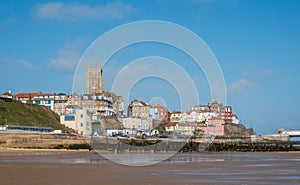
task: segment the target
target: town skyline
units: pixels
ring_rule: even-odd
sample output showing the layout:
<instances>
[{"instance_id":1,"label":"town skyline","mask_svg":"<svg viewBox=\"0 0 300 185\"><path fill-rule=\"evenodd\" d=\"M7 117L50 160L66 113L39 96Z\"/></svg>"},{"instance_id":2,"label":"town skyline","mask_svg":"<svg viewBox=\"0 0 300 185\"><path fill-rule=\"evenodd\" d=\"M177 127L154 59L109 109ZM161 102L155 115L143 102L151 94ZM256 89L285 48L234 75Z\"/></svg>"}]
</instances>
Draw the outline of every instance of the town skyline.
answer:
<instances>
[{"instance_id":1,"label":"town skyline","mask_svg":"<svg viewBox=\"0 0 300 185\"><path fill-rule=\"evenodd\" d=\"M10 89L14 94L20 92L72 93L72 82L76 65L87 47L97 38L114 27L134 21L149 19L170 21L188 28L204 40L212 50L219 62L224 74L228 92L228 99L227 104L232 106L247 127L253 127L258 134L273 133L282 127L289 129L299 129L297 117L299 113L297 106L300 102L299 95L299 63L298 44L300 40L298 35L300 27L299 21L300 15L298 11L300 3L295 1L279 1L271 3L256 1L215 1L177 1L170 3L163 1L129 3L125 1L104 1L100 3L91 2L81 3L72 3L65 1L54 3L45 2L39 3L32 2L22 3L0 2L1 15L0 36L2 43L0 54L1 72L0 89L2 93ZM115 75L117 70L130 61L138 57L154 54L171 58L179 64L183 66L191 62L183 55L176 52L173 57L165 53L175 51L171 48L165 48L160 45L150 44L145 46L134 46L125 52L121 52L112 60L104 66L104 79L109 79L104 83L109 87L112 82L110 75ZM173 92L172 87L165 83L156 79L149 79L136 85L133 92L133 97L149 102L154 95L156 90L152 88L153 84L158 84L157 89L166 89L166 93L156 95L165 99L170 110L176 110L178 103L169 103L172 98L165 95ZM200 103L206 103L211 100L209 89L204 75L193 69L193 64L185 66L185 68L198 85L197 89L201 92ZM78 13L76 7L82 9ZM101 9L104 13L96 13ZM283 111L286 107L290 111ZM157 14L153 15L154 10Z\"/></svg>"}]
</instances>

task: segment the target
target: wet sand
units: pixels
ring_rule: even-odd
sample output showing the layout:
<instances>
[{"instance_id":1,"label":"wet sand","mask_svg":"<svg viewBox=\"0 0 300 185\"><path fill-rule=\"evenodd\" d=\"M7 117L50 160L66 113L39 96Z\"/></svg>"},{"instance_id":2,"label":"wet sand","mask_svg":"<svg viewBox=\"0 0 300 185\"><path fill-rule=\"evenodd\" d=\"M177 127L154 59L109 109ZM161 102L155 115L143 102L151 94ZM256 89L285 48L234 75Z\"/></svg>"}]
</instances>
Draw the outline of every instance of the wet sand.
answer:
<instances>
[{"instance_id":1,"label":"wet sand","mask_svg":"<svg viewBox=\"0 0 300 185\"><path fill-rule=\"evenodd\" d=\"M0 150L0 184L41 184L45 185L60 184L122 184L127 185L144 184L210 184L300 184L300 153L293 152L289 153L216 153L194 154L178 154L165 161L155 165L138 167L126 166L113 163L96 153L87 151L36 150Z\"/></svg>"}]
</instances>

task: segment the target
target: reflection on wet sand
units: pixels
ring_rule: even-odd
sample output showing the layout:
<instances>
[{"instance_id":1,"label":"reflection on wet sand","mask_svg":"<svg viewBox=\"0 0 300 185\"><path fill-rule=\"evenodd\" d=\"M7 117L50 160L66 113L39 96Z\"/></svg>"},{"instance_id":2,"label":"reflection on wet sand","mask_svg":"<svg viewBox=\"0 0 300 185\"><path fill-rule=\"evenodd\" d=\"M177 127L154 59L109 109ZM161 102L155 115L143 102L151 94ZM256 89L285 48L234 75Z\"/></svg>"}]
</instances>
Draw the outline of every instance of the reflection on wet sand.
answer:
<instances>
[{"instance_id":1,"label":"reflection on wet sand","mask_svg":"<svg viewBox=\"0 0 300 185\"><path fill-rule=\"evenodd\" d=\"M190 153L178 154L156 165L136 167L121 165L113 163L94 152L84 151L72 151L30 150L0 150L0 168L2 169L0 175L0 184L86 184L110 184L113 182L117 184L300 184L300 153L231 153ZM145 155L144 160L156 160L160 158L149 159L149 156ZM121 156L125 154L119 154L113 157L124 157L128 158L131 156Z\"/></svg>"}]
</instances>

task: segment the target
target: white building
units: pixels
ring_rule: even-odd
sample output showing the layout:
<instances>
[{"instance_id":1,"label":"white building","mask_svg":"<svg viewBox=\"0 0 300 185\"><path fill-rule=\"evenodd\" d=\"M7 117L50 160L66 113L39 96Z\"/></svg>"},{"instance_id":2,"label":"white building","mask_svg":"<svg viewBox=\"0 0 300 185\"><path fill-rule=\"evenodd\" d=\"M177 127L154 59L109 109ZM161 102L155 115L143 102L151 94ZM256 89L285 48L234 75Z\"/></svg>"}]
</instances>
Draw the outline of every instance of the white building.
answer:
<instances>
[{"instance_id":1,"label":"white building","mask_svg":"<svg viewBox=\"0 0 300 185\"><path fill-rule=\"evenodd\" d=\"M232 124L240 124L240 120L238 118L235 114L232 114Z\"/></svg>"},{"instance_id":2,"label":"white building","mask_svg":"<svg viewBox=\"0 0 300 185\"><path fill-rule=\"evenodd\" d=\"M183 115L183 113L179 111L173 111L170 116L170 122L179 122Z\"/></svg>"},{"instance_id":3,"label":"white building","mask_svg":"<svg viewBox=\"0 0 300 185\"><path fill-rule=\"evenodd\" d=\"M122 119L122 123L124 127L124 128L129 129L146 130L151 130L153 127L152 123L152 119L143 119L139 118L129 117L128 118L124 118Z\"/></svg>"},{"instance_id":4,"label":"white building","mask_svg":"<svg viewBox=\"0 0 300 185\"><path fill-rule=\"evenodd\" d=\"M62 115L66 114L67 110L67 106L70 104L69 99L69 95L68 95L64 93L60 93L58 94L54 94L54 109L55 113L59 114L57 115Z\"/></svg>"},{"instance_id":5,"label":"white building","mask_svg":"<svg viewBox=\"0 0 300 185\"><path fill-rule=\"evenodd\" d=\"M180 123L176 125L175 130L175 131L185 135L193 135L195 130L195 124L187 123Z\"/></svg>"},{"instance_id":6,"label":"white building","mask_svg":"<svg viewBox=\"0 0 300 185\"><path fill-rule=\"evenodd\" d=\"M45 106L50 109L54 111L54 95L52 94L47 94L37 93L39 94L35 94L33 98L33 104L36 104Z\"/></svg>"},{"instance_id":7,"label":"white building","mask_svg":"<svg viewBox=\"0 0 300 185\"><path fill-rule=\"evenodd\" d=\"M192 112L188 112L182 113L181 117L179 121L181 123L187 123L185 122L194 123L201 123L199 122L208 121L206 120L211 119L218 116L218 113L214 112L204 112L194 111L190 111Z\"/></svg>"},{"instance_id":8,"label":"white building","mask_svg":"<svg viewBox=\"0 0 300 185\"><path fill-rule=\"evenodd\" d=\"M90 136L92 133L92 116L87 110L83 109L77 109L74 114L69 114L60 116L60 123L65 125L70 128L71 128L76 131L81 135L86 136Z\"/></svg>"}]
</instances>

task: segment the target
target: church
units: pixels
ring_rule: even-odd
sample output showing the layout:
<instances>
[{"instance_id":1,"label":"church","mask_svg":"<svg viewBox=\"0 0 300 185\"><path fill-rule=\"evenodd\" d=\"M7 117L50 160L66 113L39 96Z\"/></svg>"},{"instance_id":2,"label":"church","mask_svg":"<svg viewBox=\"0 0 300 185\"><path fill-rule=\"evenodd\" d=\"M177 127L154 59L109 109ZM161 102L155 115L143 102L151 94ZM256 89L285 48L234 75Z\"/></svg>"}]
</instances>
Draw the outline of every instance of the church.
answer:
<instances>
[{"instance_id":1,"label":"church","mask_svg":"<svg viewBox=\"0 0 300 185\"><path fill-rule=\"evenodd\" d=\"M103 74L102 64L96 67L92 67L89 62L88 65L88 69L86 83L86 94L90 94L94 95L96 94L100 94L104 92L104 84L103 77L102 72Z\"/></svg>"}]
</instances>

